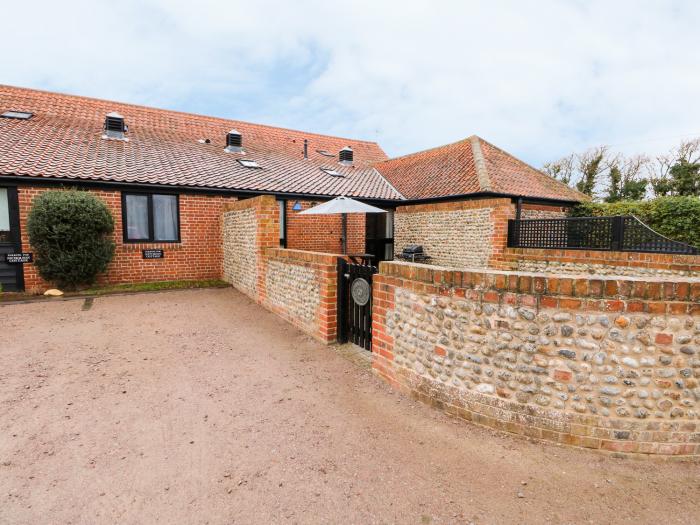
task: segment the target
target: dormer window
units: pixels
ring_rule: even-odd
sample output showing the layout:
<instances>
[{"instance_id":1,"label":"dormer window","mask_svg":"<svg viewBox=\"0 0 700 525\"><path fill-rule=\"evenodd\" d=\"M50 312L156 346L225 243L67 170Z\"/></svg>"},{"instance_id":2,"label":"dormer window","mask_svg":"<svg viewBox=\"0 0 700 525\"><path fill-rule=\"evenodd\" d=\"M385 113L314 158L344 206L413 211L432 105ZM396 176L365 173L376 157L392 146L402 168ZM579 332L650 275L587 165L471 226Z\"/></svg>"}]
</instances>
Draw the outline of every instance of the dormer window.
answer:
<instances>
[{"instance_id":1,"label":"dormer window","mask_svg":"<svg viewBox=\"0 0 700 525\"><path fill-rule=\"evenodd\" d=\"M238 153L243 152L242 143L242 136L239 132L234 129L227 133L226 138L226 146L225 151L229 152Z\"/></svg>"},{"instance_id":2,"label":"dormer window","mask_svg":"<svg viewBox=\"0 0 700 525\"><path fill-rule=\"evenodd\" d=\"M128 127L125 123L124 117L118 113L112 112L108 114L107 113L104 124L104 131L103 138L126 140L124 134L128 131Z\"/></svg>"}]
</instances>

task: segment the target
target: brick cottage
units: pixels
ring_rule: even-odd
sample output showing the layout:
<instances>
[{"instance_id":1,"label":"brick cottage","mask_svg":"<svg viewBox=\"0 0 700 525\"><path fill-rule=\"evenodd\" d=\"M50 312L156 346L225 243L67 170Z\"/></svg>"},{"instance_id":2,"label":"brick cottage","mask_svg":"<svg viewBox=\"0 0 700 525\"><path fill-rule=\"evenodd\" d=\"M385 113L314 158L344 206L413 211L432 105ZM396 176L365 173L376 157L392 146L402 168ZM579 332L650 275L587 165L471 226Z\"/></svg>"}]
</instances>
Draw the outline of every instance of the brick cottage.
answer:
<instances>
[{"instance_id":1,"label":"brick cottage","mask_svg":"<svg viewBox=\"0 0 700 525\"><path fill-rule=\"evenodd\" d=\"M41 281L33 265L4 263L3 254L31 251L25 223L35 196L50 189L77 188L94 193L107 204L115 219L116 254L100 282L118 283L219 278L322 343L350 340L372 352L373 372L397 389L465 420L529 437L616 453L700 458L700 256L695 248L661 237L641 224L645 238L622 252L626 217L594 219L619 226L607 246L576 245L552 243L567 208L586 197L476 136L448 145L392 159L373 143L112 102L11 87L0 87L0 282L5 290L40 290L50 285ZM341 253L341 217L299 215L300 211L342 194L386 210L386 214L351 215L348 221L348 252L371 254L380 267L349 263ZM428 265L393 261L395 249L420 243L430 257ZM543 224L541 244L520 243L519 227ZM147 259L145 250L162 250L163 258Z\"/></svg>"},{"instance_id":2,"label":"brick cottage","mask_svg":"<svg viewBox=\"0 0 700 525\"><path fill-rule=\"evenodd\" d=\"M341 250L341 219L337 216L299 216L298 212L339 194L357 198L396 214L397 223L415 225L428 249L434 249L437 263L459 262L440 254L439 239L454 228L466 229L463 241L470 244L492 226L480 221L491 199L498 197L510 206L520 199L524 210L555 214L585 197L477 137L392 160L374 143L108 101L0 85L0 254L31 251L25 223L34 198L44 190L76 187L94 193L107 204L115 219L116 255L100 282L117 283L220 278L222 271L221 215L226 203L259 195L274 195L280 210L279 247L335 253ZM348 251L374 254L376 261L391 259L394 240L393 214L381 215L351 215L348 226ZM0 283L4 290L40 290L51 284L42 282L32 264L16 265L0 262ZM495 257L487 247L455 246L473 262ZM143 250L163 250L163 259L144 259ZM425 214L425 206L436 202L445 214ZM415 235L401 233L396 242L413 243Z\"/></svg>"}]
</instances>

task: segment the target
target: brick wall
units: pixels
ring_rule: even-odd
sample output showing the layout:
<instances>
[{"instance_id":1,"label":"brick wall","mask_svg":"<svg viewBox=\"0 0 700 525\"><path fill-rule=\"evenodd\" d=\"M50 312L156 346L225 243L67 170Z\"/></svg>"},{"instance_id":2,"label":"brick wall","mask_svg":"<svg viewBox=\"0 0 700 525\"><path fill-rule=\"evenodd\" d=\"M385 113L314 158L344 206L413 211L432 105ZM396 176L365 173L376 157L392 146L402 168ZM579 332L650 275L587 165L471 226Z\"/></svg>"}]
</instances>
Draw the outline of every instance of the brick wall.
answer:
<instances>
[{"instance_id":1,"label":"brick wall","mask_svg":"<svg viewBox=\"0 0 700 525\"><path fill-rule=\"evenodd\" d=\"M394 219L394 240L397 253L409 244L420 244L432 259L430 264L458 268L468 268L501 267L504 263L503 254L507 241L507 220L514 217L515 209L510 199L484 199L404 206L397 208Z\"/></svg>"},{"instance_id":2,"label":"brick wall","mask_svg":"<svg viewBox=\"0 0 700 525\"><path fill-rule=\"evenodd\" d=\"M540 439L614 452L684 456L700 456L700 279L587 278L577 278L497 271L445 271L407 263L383 262L374 282L373 363L376 373L399 389L468 421Z\"/></svg>"},{"instance_id":3,"label":"brick wall","mask_svg":"<svg viewBox=\"0 0 700 525\"><path fill-rule=\"evenodd\" d=\"M523 271L555 273L633 276L700 276L700 255L681 255L583 250L519 249L508 248L503 255L512 268Z\"/></svg>"},{"instance_id":4,"label":"brick wall","mask_svg":"<svg viewBox=\"0 0 700 525\"><path fill-rule=\"evenodd\" d=\"M279 248L279 207L273 196L261 196L228 205L223 215L223 257L224 279L259 303L322 342L329 343L336 340L337 280L337 255Z\"/></svg>"},{"instance_id":5,"label":"brick wall","mask_svg":"<svg viewBox=\"0 0 700 525\"><path fill-rule=\"evenodd\" d=\"M259 260L260 256L256 237L258 228L256 208L245 207L247 201L239 201L240 209L227 208L223 215L222 229L223 233L223 279L253 298L257 295L257 279Z\"/></svg>"},{"instance_id":6,"label":"brick wall","mask_svg":"<svg viewBox=\"0 0 700 525\"><path fill-rule=\"evenodd\" d=\"M315 251L326 253L342 253L342 217L338 215L299 215L299 211L303 211L320 203L315 201L300 201L288 200L287 205L287 248L291 249ZM347 228L348 241L347 248L349 253L365 253L365 214L349 214ZM296 211L292 209L295 202L300 202L302 210Z\"/></svg>"},{"instance_id":7,"label":"brick wall","mask_svg":"<svg viewBox=\"0 0 700 525\"><path fill-rule=\"evenodd\" d=\"M221 230L221 214L225 203L236 198L190 194L181 194L179 198L180 206L180 225L181 243L132 244L123 242L122 225L121 191L88 190L106 203L115 220L115 231L113 237L116 244L115 255L106 272L97 279L99 284L111 284L176 280L220 279L222 269ZM26 221L34 199L39 194L50 189L45 187L19 186L18 192L23 251L31 251L26 226ZM40 278L33 264L25 264L24 268L25 276L25 290L30 291L40 291L51 286ZM143 259L141 250L151 248L163 249L166 256L162 259Z\"/></svg>"},{"instance_id":8,"label":"brick wall","mask_svg":"<svg viewBox=\"0 0 700 525\"><path fill-rule=\"evenodd\" d=\"M527 204L523 204L521 211L521 219L546 219L563 218L567 216L566 209L567 208L542 205Z\"/></svg>"},{"instance_id":9,"label":"brick wall","mask_svg":"<svg viewBox=\"0 0 700 525\"><path fill-rule=\"evenodd\" d=\"M260 300L262 304L285 319L322 342L327 343L335 342L337 335L337 255L285 249L267 249L265 253L265 296Z\"/></svg>"}]
</instances>

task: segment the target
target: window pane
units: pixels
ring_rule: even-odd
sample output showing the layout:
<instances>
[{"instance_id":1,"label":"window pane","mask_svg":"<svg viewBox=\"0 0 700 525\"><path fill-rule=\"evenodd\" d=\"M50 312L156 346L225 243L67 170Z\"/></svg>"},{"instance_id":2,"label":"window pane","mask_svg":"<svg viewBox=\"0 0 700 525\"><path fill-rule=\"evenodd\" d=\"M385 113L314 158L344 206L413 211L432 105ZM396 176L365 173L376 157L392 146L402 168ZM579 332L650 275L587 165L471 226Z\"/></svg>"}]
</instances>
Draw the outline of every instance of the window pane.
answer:
<instances>
[{"instance_id":1,"label":"window pane","mask_svg":"<svg viewBox=\"0 0 700 525\"><path fill-rule=\"evenodd\" d=\"M0 231L10 231L9 214L9 210L8 193L6 188L0 188Z\"/></svg>"},{"instance_id":2,"label":"window pane","mask_svg":"<svg viewBox=\"0 0 700 525\"><path fill-rule=\"evenodd\" d=\"M149 236L148 217L148 197L145 195L126 195L126 202L127 236L128 240L148 240Z\"/></svg>"},{"instance_id":3,"label":"window pane","mask_svg":"<svg viewBox=\"0 0 700 525\"><path fill-rule=\"evenodd\" d=\"M176 241L178 238L177 209L177 197L173 195L153 195L154 233L154 240L159 241Z\"/></svg>"},{"instance_id":4,"label":"window pane","mask_svg":"<svg viewBox=\"0 0 700 525\"><path fill-rule=\"evenodd\" d=\"M284 240L285 236L285 211L286 201L282 200L278 200L280 228L279 235L280 240Z\"/></svg>"},{"instance_id":5,"label":"window pane","mask_svg":"<svg viewBox=\"0 0 700 525\"><path fill-rule=\"evenodd\" d=\"M385 238L389 239L393 239L394 231L394 211L388 211L384 214L385 216Z\"/></svg>"}]
</instances>

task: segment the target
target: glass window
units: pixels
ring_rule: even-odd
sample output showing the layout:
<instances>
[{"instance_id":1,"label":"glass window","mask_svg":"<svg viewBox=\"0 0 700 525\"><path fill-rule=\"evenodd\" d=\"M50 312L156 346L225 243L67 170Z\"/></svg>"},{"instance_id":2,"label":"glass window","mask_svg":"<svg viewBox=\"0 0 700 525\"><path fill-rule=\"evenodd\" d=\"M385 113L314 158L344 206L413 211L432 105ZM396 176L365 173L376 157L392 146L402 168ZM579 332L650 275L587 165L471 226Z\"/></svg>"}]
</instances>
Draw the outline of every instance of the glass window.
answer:
<instances>
[{"instance_id":1,"label":"glass window","mask_svg":"<svg viewBox=\"0 0 700 525\"><path fill-rule=\"evenodd\" d=\"M178 214L177 197L174 195L153 195L154 240L159 241L176 241L178 238Z\"/></svg>"},{"instance_id":2,"label":"glass window","mask_svg":"<svg viewBox=\"0 0 700 525\"><path fill-rule=\"evenodd\" d=\"M0 231L9 231L10 229L9 202L8 197L8 193L6 188L0 188Z\"/></svg>"},{"instance_id":3,"label":"glass window","mask_svg":"<svg viewBox=\"0 0 700 525\"><path fill-rule=\"evenodd\" d=\"M124 194L123 220L125 225L124 232L124 242L179 242L179 222L178 195L150 194Z\"/></svg>"},{"instance_id":4,"label":"glass window","mask_svg":"<svg viewBox=\"0 0 700 525\"><path fill-rule=\"evenodd\" d=\"M286 200L278 200L279 213L280 227L279 235L281 247L286 247Z\"/></svg>"},{"instance_id":5,"label":"glass window","mask_svg":"<svg viewBox=\"0 0 700 525\"><path fill-rule=\"evenodd\" d=\"M127 229L126 236L128 240L149 240L148 201L148 195L126 195L126 221Z\"/></svg>"}]
</instances>

